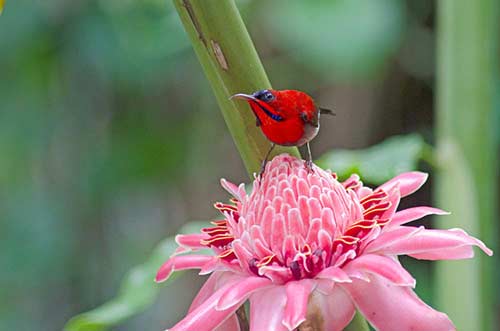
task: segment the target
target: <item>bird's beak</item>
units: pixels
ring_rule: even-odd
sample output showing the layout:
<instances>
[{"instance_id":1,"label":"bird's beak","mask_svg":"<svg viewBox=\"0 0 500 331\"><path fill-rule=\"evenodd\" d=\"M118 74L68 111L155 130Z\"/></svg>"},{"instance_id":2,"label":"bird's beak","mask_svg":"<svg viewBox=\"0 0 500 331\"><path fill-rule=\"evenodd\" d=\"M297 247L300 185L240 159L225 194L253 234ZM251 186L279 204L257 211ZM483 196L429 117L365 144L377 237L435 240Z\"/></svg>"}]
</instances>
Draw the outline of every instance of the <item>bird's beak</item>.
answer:
<instances>
[{"instance_id":1,"label":"bird's beak","mask_svg":"<svg viewBox=\"0 0 500 331\"><path fill-rule=\"evenodd\" d=\"M234 99L234 98L238 99L249 100L257 101L257 99L252 95L245 94L241 93L236 94L232 95L229 99Z\"/></svg>"}]
</instances>

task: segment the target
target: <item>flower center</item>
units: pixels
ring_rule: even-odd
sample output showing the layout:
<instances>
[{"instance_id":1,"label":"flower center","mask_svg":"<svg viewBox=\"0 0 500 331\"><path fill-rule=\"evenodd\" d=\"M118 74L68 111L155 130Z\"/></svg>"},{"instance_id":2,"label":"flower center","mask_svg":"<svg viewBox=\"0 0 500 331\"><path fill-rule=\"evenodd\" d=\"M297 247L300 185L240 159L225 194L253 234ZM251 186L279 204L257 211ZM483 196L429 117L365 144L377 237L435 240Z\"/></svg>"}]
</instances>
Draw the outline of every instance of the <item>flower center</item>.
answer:
<instances>
[{"instance_id":1,"label":"flower center","mask_svg":"<svg viewBox=\"0 0 500 331\"><path fill-rule=\"evenodd\" d=\"M281 158L278 162L272 161L263 177L254 181L252 193L248 196L242 188L228 187L230 192L236 196L227 204L218 202L214 206L224 215L224 219L213 221L213 227L202 229L207 237L200 243L212 248L222 262L233 268L238 267L244 271L261 276L265 276L283 281L314 277L324 269L332 266L341 267L362 253L365 246L379 235L381 229L389 220L387 216L393 208L386 192L382 189L372 190L363 186L358 176L354 176L342 183L338 182L336 175L318 168L311 174L306 171L301 160Z\"/></svg>"}]
</instances>

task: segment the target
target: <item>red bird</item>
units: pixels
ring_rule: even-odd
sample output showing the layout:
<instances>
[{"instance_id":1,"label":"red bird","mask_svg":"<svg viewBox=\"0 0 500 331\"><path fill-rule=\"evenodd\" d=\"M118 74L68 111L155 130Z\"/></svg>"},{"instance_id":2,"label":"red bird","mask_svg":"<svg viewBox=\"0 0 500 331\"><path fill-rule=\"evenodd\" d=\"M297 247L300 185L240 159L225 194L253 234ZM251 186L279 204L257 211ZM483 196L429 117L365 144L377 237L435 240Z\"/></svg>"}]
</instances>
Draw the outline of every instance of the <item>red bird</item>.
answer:
<instances>
[{"instance_id":1,"label":"red bird","mask_svg":"<svg viewBox=\"0 0 500 331\"><path fill-rule=\"evenodd\" d=\"M246 100L249 104L256 118L256 125L260 127L265 135L272 143L271 147L267 153L262 165L261 173L264 171L265 165L270 154L276 144L284 146L301 146L307 143L308 155L308 159L306 162L306 166L309 170L312 169L312 158L309 143L317 134L319 130L319 120L320 114L326 114L335 115L331 110L319 107L314 102L310 96L303 92L295 90L278 90L267 89L260 90L250 95L239 93L232 96L231 98L238 98Z\"/></svg>"}]
</instances>

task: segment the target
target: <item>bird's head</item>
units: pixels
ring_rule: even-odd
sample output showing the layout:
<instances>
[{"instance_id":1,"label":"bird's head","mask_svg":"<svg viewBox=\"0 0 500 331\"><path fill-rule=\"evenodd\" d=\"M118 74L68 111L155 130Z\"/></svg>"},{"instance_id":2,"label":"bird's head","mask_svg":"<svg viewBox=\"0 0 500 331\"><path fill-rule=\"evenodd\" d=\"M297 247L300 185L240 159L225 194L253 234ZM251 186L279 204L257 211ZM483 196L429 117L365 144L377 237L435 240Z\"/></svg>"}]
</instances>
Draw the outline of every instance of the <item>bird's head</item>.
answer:
<instances>
[{"instance_id":1,"label":"bird's head","mask_svg":"<svg viewBox=\"0 0 500 331\"><path fill-rule=\"evenodd\" d=\"M294 90L281 90L265 89L257 91L252 94L239 93L232 96L231 98L243 99L249 102L250 106L254 109L254 107L262 109L267 113L278 114L273 117L291 118L298 116L307 122L317 125L318 117L318 112L333 114L331 111L318 107L310 96L302 91Z\"/></svg>"},{"instance_id":2,"label":"bird's head","mask_svg":"<svg viewBox=\"0 0 500 331\"><path fill-rule=\"evenodd\" d=\"M254 102L260 104L276 105L280 101L277 99L281 97L280 91L269 89L265 89L257 91L252 94L246 94L242 93L234 94L231 98L241 99L246 100L249 102Z\"/></svg>"},{"instance_id":3,"label":"bird's head","mask_svg":"<svg viewBox=\"0 0 500 331\"><path fill-rule=\"evenodd\" d=\"M303 112L309 115L317 108L312 98L307 94L303 92L295 90L281 90L266 89L257 91L252 94L247 94L239 93L232 96L231 98L245 99L252 106L257 106L262 109L266 109L270 111L275 112L285 118L289 118L294 116Z\"/></svg>"},{"instance_id":4,"label":"bird's head","mask_svg":"<svg viewBox=\"0 0 500 331\"><path fill-rule=\"evenodd\" d=\"M275 90L269 89L263 89L265 90L260 90L252 94L248 94L240 93L231 96L231 99L235 98L240 99L246 100L251 107L257 119L257 125L259 126L262 120L266 122L268 120L272 121L279 122L283 121L287 116L286 112L282 112L282 96L280 92Z\"/></svg>"}]
</instances>

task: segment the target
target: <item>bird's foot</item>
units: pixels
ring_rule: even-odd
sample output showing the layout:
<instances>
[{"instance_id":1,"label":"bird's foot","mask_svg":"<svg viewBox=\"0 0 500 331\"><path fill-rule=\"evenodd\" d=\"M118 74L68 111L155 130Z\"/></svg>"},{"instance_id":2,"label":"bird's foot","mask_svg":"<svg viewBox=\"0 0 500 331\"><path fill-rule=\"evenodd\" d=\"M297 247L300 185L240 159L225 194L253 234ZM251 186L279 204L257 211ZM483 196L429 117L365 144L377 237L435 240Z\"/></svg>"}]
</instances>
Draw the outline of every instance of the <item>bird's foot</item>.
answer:
<instances>
[{"instance_id":1,"label":"bird's foot","mask_svg":"<svg viewBox=\"0 0 500 331\"><path fill-rule=\"evenodd\" d=\"M313 167L313 163L312 160L305 160L304 163L305 167L308 172L309 173L313 173L314 171Z\"/></svg>"},{"instance_id":2,"label":"bird's foot","mask_svg":"<svg viewBox=\"0 0 500 331\"><path fill-rule=\"evenodd\" d=\"M267 162L266 158L265 160L262 161L259 173L258 172L257 178L262 179L263 174L264 174Z\"/></svg>"}]
</instances>

